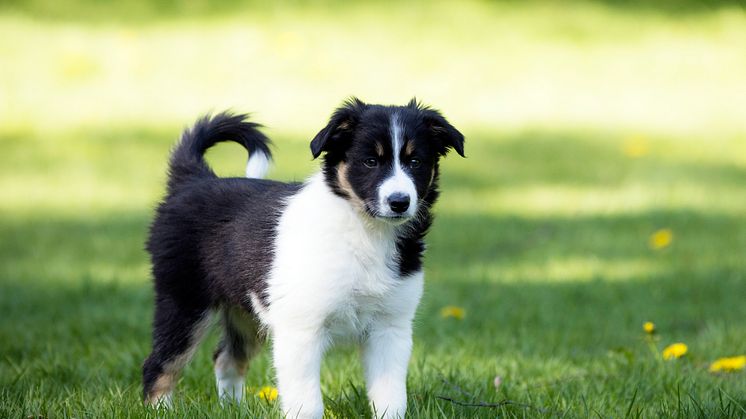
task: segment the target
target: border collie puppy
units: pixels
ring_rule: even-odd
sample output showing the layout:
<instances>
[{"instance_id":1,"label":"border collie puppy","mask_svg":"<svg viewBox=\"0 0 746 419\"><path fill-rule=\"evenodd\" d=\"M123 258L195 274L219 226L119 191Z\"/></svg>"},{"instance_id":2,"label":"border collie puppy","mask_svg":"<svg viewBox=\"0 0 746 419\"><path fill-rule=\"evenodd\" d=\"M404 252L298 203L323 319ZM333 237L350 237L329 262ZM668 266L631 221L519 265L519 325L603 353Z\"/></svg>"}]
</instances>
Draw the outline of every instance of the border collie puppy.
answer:
<instances>
[{"instance_id":1,"label":"border collie puppy","mask_svg":"<svg viewBox=\"0 0 746 419\"><path fill-rule=\"evenodd\" d=\"M259 348L266 330L273 340L272 353L282 410L288 417L321 418L324 411L320 386L320 366L325 350L339 338L351 338L361 345L368 397L377 417L403 417L406 409L406 373L412 345L412 321L423 290L422 254L424 237L432 221L431 208L438 195L439 159L451 149L464 156L464 137L436 111L413 100L406 106L370 105L352 97L334 112L329 122L309 144L314 158L324 154L322 169L303 183L284 183L262 179L270 162L269 140L243 115L221 114L199 120L193 128L185 132L171 155L167 193L152 223L147 248L151 255L155 292L152 352L143 365L144 398L149 404L169 403L177 376L195 350L216 312L221 316L223 337L213 357L219 397L240 401L244 393L244 375L251 358ZM250 152L245 178L218 178L202 158L207 149L220 141L235 141Z\"/></svg>"}]
</instances>

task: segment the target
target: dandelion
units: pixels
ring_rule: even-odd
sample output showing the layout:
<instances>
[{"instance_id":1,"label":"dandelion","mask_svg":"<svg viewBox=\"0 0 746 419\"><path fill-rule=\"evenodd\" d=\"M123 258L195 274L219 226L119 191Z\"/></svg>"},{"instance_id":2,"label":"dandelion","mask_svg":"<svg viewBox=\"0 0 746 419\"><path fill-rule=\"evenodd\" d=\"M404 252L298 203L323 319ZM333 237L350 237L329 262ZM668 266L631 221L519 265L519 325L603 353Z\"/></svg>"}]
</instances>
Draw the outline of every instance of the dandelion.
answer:
<instances>
[{"instance_id":1,"label":"dandelion","mask_svg":"<svg viewBox=\"0 0 746 419\"><path fill-rule=\"evenodd\" d=\"M442 318L447 318L452 317L460 320L464 319L466 314L464 309L460 307L454 306L447 306L442 308L440 313Z\"/></svg>"},{"instance_id":2,"label":"dandelion","mask_svg":"<svg viewBox=\"0 0 746 419\"><path fill-rule=\"evenodd\" d=\"M717 372L732 372L744 369L746 366L746 355L739 356L719 358L709 366L709 371L714 373Z\"/></svg>"},{"instance_id":3,"label":"dandelion","mask_svg":"<svg viewBox=\"0 0 746 419\"><path fill-rule=\"evenodd\" d=\"M263 386L256 395L261 399L271 402L278 398L278 392L277 388L272 387L268 386Z\"/></svg>"},{"instance_id":4,"label":"dandelion","mask_svg":"<svg viewBox=\"0 0 746 419\"><path fill-rule=\"evenodd\" d=\"M633 158L638 158L647 155L649 151L649 146L647 138L643 136L639 135L635 135L627 138L624 141L622 148L623 153L628 157Z\"/></svg>"},{"instance_id":5,"label":"dandelion","mask_svg":"<svg viewBox=\"0 0 746 419\"><path fill-rule=\"evenodd\" d=\"M654 334L656 330L655 328L655 324L649 321L648 321L643 324L643 330L648 334Z\"/></svg>"},{"instance_id":6,"label":"dandelion","mask_svg":"<svg viewBox=\"0 0 746 419\"><path fill-rule=\"evenodd\" d=\"M649 241L649 245L651 249L655 250L659 250L669 247L673 240L673 234L671 230L666 228L667 229L660 229L656 231L650 236Z\"/></svg>"},{"instance_id":7,"label":"dandelion","mask_svg":"<svg viewBox=\"0 0 746 419\"><path fill-rule=\"evenodd\" d=\"M665 348L662 353L664 359L668 360L681 358L683 356L687 353L688 349L687 345L683 343L674 343Z\"/></svg>"}]
</instances>

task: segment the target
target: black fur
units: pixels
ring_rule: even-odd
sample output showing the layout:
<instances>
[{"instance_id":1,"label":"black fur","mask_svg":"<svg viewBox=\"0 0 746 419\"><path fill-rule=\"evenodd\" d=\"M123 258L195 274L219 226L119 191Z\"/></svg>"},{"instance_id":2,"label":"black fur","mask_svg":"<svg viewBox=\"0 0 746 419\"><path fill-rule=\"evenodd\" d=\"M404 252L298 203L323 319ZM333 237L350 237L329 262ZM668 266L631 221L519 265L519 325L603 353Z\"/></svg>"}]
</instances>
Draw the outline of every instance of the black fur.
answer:
<instances>
[{"instance_id":1,"label":"black fur","mask_svg":"<svg viewBox=\"0 0 746 419\"><path fill-rule=\"evenodd\" d=\"M300 184L289 184L266 180L238 178L218 178L203 160L204 151L219 141L235 141L247 148L250 153L258 150L269 155L268 140L257 129L257 125L244 121L245 116L222 113L212 118L205 117L184 135L172 153L169 171L168 194L157 210L146 247L151 256L156 302L153 333L153 351L143 366L143 384L146 397L165 365L189 349L194 329L210 310L224 304L242 307L251 313L251 306L246 297L251 290L263 296L265 278L273 256L270 244L283 204L283 199L298 190ZM225 263L238 260L244 263Z\"/></svg>"},{"instance_id":2,"label":"black fur","mask_svg":"<svg viewBox=\"0 0 746 419\"><path fill-rule=\"evenodd\" d=\"M180 142L172 152L169 170L169 190L179 184L201 178L216 178L215 174L205 162L204 157L206 150L218 142L231 141L241 144L248 152L259 151L271 158L270 143L268 138L258 130L262 125L246 121L247 115L233 115L229 113L221 113L213 117L206 116L197 121L192 129L185 131Z\"/></svg>"}]
</instances>

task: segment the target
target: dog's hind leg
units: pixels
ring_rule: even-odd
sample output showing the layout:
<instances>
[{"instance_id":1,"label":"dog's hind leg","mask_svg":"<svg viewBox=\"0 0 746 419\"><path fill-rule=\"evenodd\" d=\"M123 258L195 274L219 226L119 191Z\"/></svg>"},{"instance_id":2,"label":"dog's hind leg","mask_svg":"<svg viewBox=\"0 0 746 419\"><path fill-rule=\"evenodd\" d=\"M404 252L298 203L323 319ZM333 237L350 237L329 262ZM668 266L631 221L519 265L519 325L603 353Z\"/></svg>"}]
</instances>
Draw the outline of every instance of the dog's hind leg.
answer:
<instances>
[{"instance_id":1,"label":"dog's hind leg","mask_svg":"<svg viewBox=\"0 0 746 419\"><path fill-rule=\"evenodd\" d=\"M199 304L191 305L177 304L173 298L160 296L157 300L153 328L153 349L143 366L143 393L146 404L157 406L163 404L170 407L172 394L179 372L189 360L210 325L211 313L208 306Z\"/></svg>"},{"instance_id":2,"label":"dog's hind leg","mask_svg":"<svg viewBox=\"0 0 746 419\"><path fill-rule=\"evenodd\" d=\"M259 333L259 325L256 319L241 308L223 308L222 314L223 336L214 354L214 367L219 398L223 400L232 400L240 402L244 394L245 375L246 369L250 360L260 348L262 339Z\"/></svg>"}]
</instances>

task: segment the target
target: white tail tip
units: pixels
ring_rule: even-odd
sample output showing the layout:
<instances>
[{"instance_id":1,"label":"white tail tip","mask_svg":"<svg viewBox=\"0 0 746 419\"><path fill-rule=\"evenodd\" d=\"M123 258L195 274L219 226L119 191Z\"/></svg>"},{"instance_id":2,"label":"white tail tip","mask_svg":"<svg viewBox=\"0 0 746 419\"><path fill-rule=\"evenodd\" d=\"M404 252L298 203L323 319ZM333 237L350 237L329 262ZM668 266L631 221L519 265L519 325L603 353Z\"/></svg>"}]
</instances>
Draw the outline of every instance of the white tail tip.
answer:
<instances>
[{"instance_id":1,"label":"white tail tip","mask_svg":"<svg viewBox=\"0 0 746 419\"><path fill-rule=\"evenodd\" d=\"M268 156L264 153L260 151L255 151L251 153L251 154L247 164L245 173L247 178L254 178L261 179L265 177L269 169L270 163Z\"/></svg>"}]
</instances>

